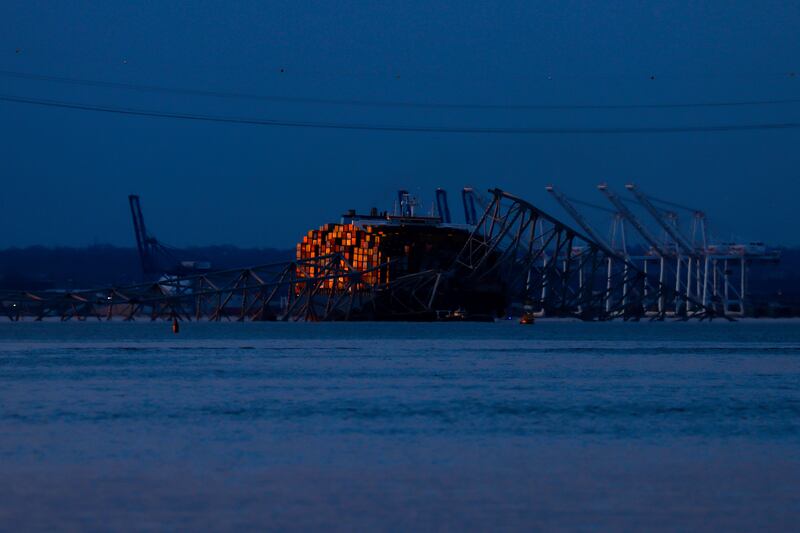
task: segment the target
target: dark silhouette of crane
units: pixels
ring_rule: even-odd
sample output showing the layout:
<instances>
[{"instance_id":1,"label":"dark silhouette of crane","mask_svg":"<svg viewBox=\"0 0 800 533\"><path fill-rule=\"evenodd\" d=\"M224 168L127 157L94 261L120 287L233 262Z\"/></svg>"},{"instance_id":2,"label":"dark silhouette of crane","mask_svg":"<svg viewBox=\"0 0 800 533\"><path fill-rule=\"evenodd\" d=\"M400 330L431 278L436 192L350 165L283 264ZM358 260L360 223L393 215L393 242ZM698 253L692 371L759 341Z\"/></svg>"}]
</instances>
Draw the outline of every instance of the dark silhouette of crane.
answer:
<instances>
[{"instance_id":1,"label":"dark silhouette of crane","mask_svg":"<svg viewBox=\"0 0 800 533\"><path fill-rule=\"evenodd\" d=\"M465 223L469 225L474 225L478 224L478 219L475 204L476 193L472 187L465 187L462 191L462 200L464 209Z\"/></svg>"},{"instance_id":2,"label":"dark silhouette of crane","mask_svg":"<svg viewBox=\"0 0 800 533\"><path fill-rule=\"evenodd\" d=\"M448 203L446 190L441 188L437 188L435 193L436 197L437 211L439 216L442 220L442 222L448 224L452 222Z\"/></svg>"},{"instance_id":3,"label":"dark silhouette of crane","mask_svg":"<svg viewBox=\"0 0 800 533\"><path fill-rule=\"evenodd\" d=\"M206 261L191 261L179 260L175 254L176 250L163 244L154 236L147 231L142 212L138 194L128 196L131 211L137 247L143 276L147 279L157 278L165 275L170 276L183 275L193 272L210 270L210 264Z\"/></svg>"}]
</instances>

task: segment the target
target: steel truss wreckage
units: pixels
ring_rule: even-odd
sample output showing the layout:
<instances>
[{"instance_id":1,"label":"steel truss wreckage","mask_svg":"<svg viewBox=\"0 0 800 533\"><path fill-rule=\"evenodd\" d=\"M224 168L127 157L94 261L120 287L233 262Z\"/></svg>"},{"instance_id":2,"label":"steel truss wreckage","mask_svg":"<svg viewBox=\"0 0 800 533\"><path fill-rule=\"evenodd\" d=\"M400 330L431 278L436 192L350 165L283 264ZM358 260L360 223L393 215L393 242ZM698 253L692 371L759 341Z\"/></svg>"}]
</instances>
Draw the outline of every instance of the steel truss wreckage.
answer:
<instances>
[{"instance_id":1,"label":"steel truss wreckage","mask_svg":"<svg viewBox=\"0 0 800 533\"><path fill-rule=\"evenodd\" d=\"M513 309L539 316L570 317L594 321L615 319L636 320L644 318L665 319L678 301L683 301L681 319L717 317L713 309L661 282L600 240L589 238L528 202L499 189L492 189L486 198L469 189L471 220L462 228L463 244L446 267L424 269L388 280L374 273L390 268L396 257L366 269L358 269L342 254L337 253L271 265L184 275L167 275L156 281L129 286L73 291L22 291L0 293L0 313L13 321L26 319L95 320L123 319L241 321L432 320L487 320L509 315ZM475 213L473 201L480 207Z\"/></svg>"},{"instance_id":2,"label":"steel truss wreckage","mask_svg":"<svg viewBox=\"0 0 800 533\"><path fill-rule=\"evenodd\" d=\"M636 265L627 257L615 251L602 241L587 237L524 200L498 189L494 189L478 221L456 262L456 269L462 278L476 283L495 276L523 301L525 309L541 316L576 317L584 320L639 319L646 317L661 319L667 317L667 302L684 301L682 318L713 318L714 311L695 299L679 293Z\"/></svg>"}]
</instances>

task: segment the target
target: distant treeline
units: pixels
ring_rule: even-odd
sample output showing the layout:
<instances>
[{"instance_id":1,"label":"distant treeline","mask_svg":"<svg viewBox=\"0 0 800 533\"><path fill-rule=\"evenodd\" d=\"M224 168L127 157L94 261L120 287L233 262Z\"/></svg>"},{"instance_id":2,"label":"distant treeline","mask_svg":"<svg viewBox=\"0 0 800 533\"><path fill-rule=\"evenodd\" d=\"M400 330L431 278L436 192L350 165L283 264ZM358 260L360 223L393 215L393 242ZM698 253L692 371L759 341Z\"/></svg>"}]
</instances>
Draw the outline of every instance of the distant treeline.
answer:
<instances>
[{"instance_id":1,"label":"distant treeline","mask_svg":"<svg viewBox=\"0 0 800 533\"><path fill-rule=\"evenodd\" d=\"M104 245L94 245L87 247L50 247L36 246L0 250L0 289L35 289L58 288L73 289L137 283L143 279L137 249ZM294 250L281 250L269 248L242 248L224 245L222 246L194 247L180 251L181 258L210 262L214 269L245 267L290 260L294 258Z\"/></svg>"},{"instance_id":2,"label":"distant treeline","mask_svg":"<svg viewBox=\"0 0 800 533\"><path fill-rule=\"evenodd\" d=\"M49 247L37 246L0 250L0 289L22 290L38 290L51 288L74 289L137 283L143 280L137 249L103 245L95 245L81 248L69 247ZM782 248L780 263L753 264L750 269L748 297L751 303L750 313L760 316L800 316L800 248ZM290 260L294 258L294 251L268 248L240 248L233 246L210 246L189 248L181 251L181 258L210 262L214 269L245 267Z\"/></svg>"}]
</instances>

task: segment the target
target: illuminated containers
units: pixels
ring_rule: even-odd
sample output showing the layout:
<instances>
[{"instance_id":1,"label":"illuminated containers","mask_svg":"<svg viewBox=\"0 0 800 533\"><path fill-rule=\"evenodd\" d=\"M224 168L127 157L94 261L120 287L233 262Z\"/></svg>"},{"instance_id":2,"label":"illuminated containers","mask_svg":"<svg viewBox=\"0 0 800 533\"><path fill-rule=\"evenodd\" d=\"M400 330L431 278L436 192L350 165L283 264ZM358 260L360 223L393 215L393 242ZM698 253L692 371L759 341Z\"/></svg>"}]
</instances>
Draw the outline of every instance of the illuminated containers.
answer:
<instances>
[{"instance_id":1,"label":"illuminated containers","mask_svg":"<svg viewBox=\"0 0 800 533\"><path fill-rule=\"evenodd\" d=\"M385 260L380 249L381 239L384 233L375 231L370 225L363 229L351 224L326 224L317 230L311 230L297 246L297 257L298 261L338 254L355 270L362 272L363 286L389 282L389 268L377 269ZM316 272L314 266L302 266L297 273L302 276L314 277L323 273ZM338 288L342 288L344 280L329 279L322 284L322 289L332 289L336 283Z\"/></svg>"},{"instance_id":2,"label":"illuminated containers","mask_svg":"<svg viewBox=\"0 0 800 533\"><path fill-rule=\"evenodd\" d=\"M339 253L353 269L362 272L362 283L358 287L364 289L371 286L387 284L401 276L433 269L446 269L450 267L470 234L460 229L431 223L407 223L383 220L373 224L326 224L317 230L311 230L297 246L297 259L302 261ZM312 266L301 266L298 275L313 277L321 274ZM323 283L322 289L342 288L345 280L330 279Z\"/></svg>"}]
</instances>

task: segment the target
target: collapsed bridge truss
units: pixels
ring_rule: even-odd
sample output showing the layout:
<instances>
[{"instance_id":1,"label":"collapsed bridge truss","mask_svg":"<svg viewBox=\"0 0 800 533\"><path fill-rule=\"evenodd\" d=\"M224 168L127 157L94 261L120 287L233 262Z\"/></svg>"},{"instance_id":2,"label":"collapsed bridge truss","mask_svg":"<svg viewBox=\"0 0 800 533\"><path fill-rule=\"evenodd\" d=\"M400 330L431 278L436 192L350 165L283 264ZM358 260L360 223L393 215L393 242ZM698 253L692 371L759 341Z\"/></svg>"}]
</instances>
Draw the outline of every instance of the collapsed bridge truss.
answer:
<instances>
[{"instance_id":1,"label":"collapsed bridge truss","mask_svg":"<svg viewBox=\"0 0 800 533\"><path fill-rule=\"evenodd\" d=\"M494 277L501 280L522 300L527 310L545 316L576 317L586 320L603 320L615 318L636 319L647 317L661 319L666 317L667 302L682 300L686 311L682 318L711 318L714 314L712 309L664 284L658 277L639 268L628 258L605 245L578 232L525 200L498 189L492 189L488 200L483 200L484 210L462 251L457 258L455 268L464 279L476 282Z\"/></svg>"},{"instance_id":2,"label":"collapsed bridge truss","mask_svg":"<svg viewBox=\"0 0 800 533\"><path fill-rule=\"evenodd\" d=\"M356 269L341 253L263 266L179 276L166 276L155 282L127 286L75 291L0 291L0 314L12 320L56 318L62 320L110 319L227 320L252 321L408 320L471 319L464 311L468 301L500 295L494 315L508 314L515 303L522 303L524 311L544 316L571 317L589 320L665 318L668 302L684 298L686 311L682 318L710 318L715 315L710 308L677 292L603 244L581 234L527 201L495 188L487 199L475 195L484 211L469 224L468 237L449 268L415 272L382 284L365 281L376 277L363 274L386 267L389 262L363 270Z\"/></svg>"},{"instance_id":3,"label":"collapsed bridge truss","mask_svg":"<svg viewBox=\"0 0 800 533\"><path fill-rule=\"evenodd\" d=\"M138 318L192 320L245 320L260 321L283 320L321 320L348 319L351 309L360 307L370 291L354 290L361 282L362 272L357 271L338 254L297 261L183 276L169 276L154 282L127 286L75 291L15 292L0 293L0 312L12 320L32 317L38 320L55 316L62 320L109 319L119 317L129 320ZM323 285L332 280L336 283L334 290L323 290ZM306 272L315 272L314 276L308 276Z\"/></svg>"}]
</instances>

